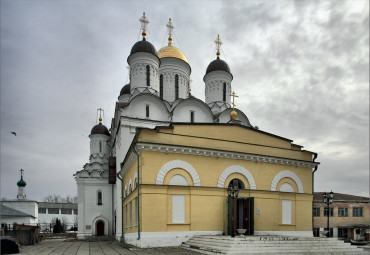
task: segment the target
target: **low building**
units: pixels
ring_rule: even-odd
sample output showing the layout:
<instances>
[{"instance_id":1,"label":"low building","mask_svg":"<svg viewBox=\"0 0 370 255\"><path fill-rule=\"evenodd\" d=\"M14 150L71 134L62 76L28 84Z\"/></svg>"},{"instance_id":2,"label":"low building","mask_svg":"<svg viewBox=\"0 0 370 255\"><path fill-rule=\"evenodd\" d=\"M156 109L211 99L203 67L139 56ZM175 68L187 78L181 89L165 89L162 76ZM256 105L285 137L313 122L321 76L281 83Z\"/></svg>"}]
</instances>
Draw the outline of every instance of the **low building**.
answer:
<instances>
[{"instance_id":1,"label":"low building","mask_svg":"<svg viewBox=\"0 0 370 255\"><path fill-rule=\"evenodd\" d=\"M57 218L61 220L62 225L65 227L65 231L77 226L77 203L58 203L42 202L38 202L38 215L39 217L38 222L42 230L47 229L50 225L54 223Z\"/></svg>"},{"instance_id":2,"label":"low building","mask_svg":"<svg viewBox=\"0 0 370 255\"><path fill-rule=\"evenodd\" d=\"M329 211L329 227L330 236L341 238L347 240L358 240L365 239L366 231L370 230L370 201L368 197L355 196L347 194L335 193L334 196L333 202L329 207L328 211L327 205L323 202L323 192L315 192L314 199L313 213L314 221L314 236L319 236L321 231L327 230L328 212Z\"/></svg>"}]
</instances>

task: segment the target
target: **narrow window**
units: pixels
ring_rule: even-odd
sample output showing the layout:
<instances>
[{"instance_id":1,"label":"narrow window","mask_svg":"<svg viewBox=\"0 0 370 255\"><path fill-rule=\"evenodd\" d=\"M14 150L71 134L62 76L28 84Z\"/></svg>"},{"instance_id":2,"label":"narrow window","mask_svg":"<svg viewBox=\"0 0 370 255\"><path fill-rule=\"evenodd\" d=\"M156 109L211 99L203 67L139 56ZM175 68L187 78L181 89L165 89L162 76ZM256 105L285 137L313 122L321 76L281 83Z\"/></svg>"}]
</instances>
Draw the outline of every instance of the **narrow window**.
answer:
<instances>
[{"instance_id":1,"label":"narrow window","mask_svg":"<svg viewBox=\"0 0 370 255\"><path fill-rule=\"evenodd\" d=\"M160 77L160 99L163 99L163 74L161 74Z\"/></svg>"},{"instance_id":2,"label":"narrow window","mask_svg":"<svg viewBox=\"0 0 370 255\"><path fill-rule=\"evenodd\" d=\"M125 209L125 228L129 227L128 226L128 207L126 204Z\"/></svg>"},{"instance_id":3,"label":"narrow window","mask_svg":"<svg viewBox=\"0 0 370 255\"><path fill-rule=\"evenodd\" d=\"M282 224L292 224L292 201L290 200L282 200Z\"/></svg>"},{"instance_id":4,"label":"narrow window","mask_svg":"<svg viewBox=\"0 0 370 255\"><path fill-rule=\"evenodd\" d=\"M97 203L98 205L102 205L102 193L100 190L98 193L98 197L97 201L98 199Z\"/></svg>"},{"instance_id":5,"label":"narrow window","mask_svg":"<svg viewBox=\"0 0 370 255\"><path fill-rule=\"evenodd\" d=\"M139 206L138 201L138 197L136 197L135 200L135 225L138 225L138 210Z\"/></svg>"},{"instance_id":6,"label":"narrow window","mask_svg":"<svg viewBox=\"0 0 370 255\"><path fill-rule=\"evenodd\" d=\"M150 116L150 112L149 105L146 105L146 118L149 118Z\"/></svg>"},{"instance_id":7,"label":"narrow window","mask_svg":"<svg viewBox=\"0 0 370 255\"><path fill-rule=\"evenodd\" d=\"M146 67L146 85L149 86L150 86L150 67L148 64Z\"/></svg>"},{"instance_id":8,"label":"narrow window","mask_svg":"<svg viewBox=\"0 0 370 255\"><path fill-rule=\"evenodd\" d=\"M194 123L194 111L190 111L190 123Z\"/></svg>"},{"instance_id":9,"label":"narrow window","mask_svg":"<svg viewBox=\"0 0 370 255\"><path fill-rule=\"evenodd\" d=\"M175 76L175 100L179 98L179 78L177 74Z\"/></svg>"},{"instance_id":10,"label":"narrow window","mask_svg":"<svg viewBox=\"0 0 370 255\"><path fill-rule=\"evenodd\" d=\"M185 195L172 195L172 223L185 223Z\"/></svg>"},{"instance_id":11,"label":"narrow window","mask_svg":"<svg viewBox=\"0 0 370 255\"><path fill-rule=\"evenodd\" d=\"M315 207L314 209L313 207L313 216L316 217L320 217L320 208L319 207Z\"/></svg>"},{"instance_id":12,"label":"narrow window","mask_svg":"<svg viewBox=\"0 0 370 255\"><path fill-rule=\"evenodd\" d=\"M223 101L226 102L226 83L223 83Z\"/></svg>"},{"instance_id":13,"label":"narrow window","mask_svg":"<svg viewBox=\"0 0 370 255\"><path fill-rule=\"evenodd\" d=\"M129 218L130 222L129 221L130 225L128 226L132 227L132 200L129 205L131 206L129 206L130 220Z\"/></svg>"},{"instance_id":14,"label":"narrow window","mask_svg":"<svg viewBox=\"0 0 370 255\"><path fill-rule=\"evenodd\" d=\"M99 152L102 152L102 143L103 142L99 141Z\"/></svg>"}]
</instances>

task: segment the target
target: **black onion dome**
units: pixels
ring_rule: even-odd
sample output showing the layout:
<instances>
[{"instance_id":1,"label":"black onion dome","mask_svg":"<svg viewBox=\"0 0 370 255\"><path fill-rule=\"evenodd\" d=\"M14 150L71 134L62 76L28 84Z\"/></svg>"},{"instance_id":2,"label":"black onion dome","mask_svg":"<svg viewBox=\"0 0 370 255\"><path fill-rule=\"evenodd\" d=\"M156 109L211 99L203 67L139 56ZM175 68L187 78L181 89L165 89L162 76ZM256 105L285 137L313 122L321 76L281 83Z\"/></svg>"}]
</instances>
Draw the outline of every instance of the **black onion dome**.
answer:
<instances>
[{"instance_id":1,"label":"black onion dome","mask_svg":"<svg viewBox=\"0 0 370 255\"><path fill-rule=\"evenodd\" d=\"M225 71L231 74L230 69L227 63L224 61L218 58L217 59L211 62L208 66L206 70L206 74L207 74L213 71Z\"/></svg>"},{"instance_id":2,"label":"black onion dome","mask_svg":"<svg viewBox=\"0 0 370 255\"><path fill-rule=\"evenodd\" d=\"M110 134L107 128L102 124L100 123L96 125L92 128L91 133L91 135L98 134L102 134L110 136Z\"/></svg>"},{"instance_id":3,"label":"black onion dome","mask_svg":"<svg viewBox=\"0 0 370 255\"><path fill-rule=\"evenodd\" d=\"M147 52L155 55L158 56L158 54L154 46L149 42L144 39L141 41L139 41L134 44L131 50L130 56L131 55L137 52Z\"/></svg>"},{"instance_id":4,"label":"black onion dome","mask_svg":"<svg viewBox=\"0 0 370 255\"><path fill-rule=\"evenodd\" d=\"M126 94L130 94L130 88L131 88L130 84L126 84L121 90L120 92L120 96Z\"/></svg>"}]
</instances>

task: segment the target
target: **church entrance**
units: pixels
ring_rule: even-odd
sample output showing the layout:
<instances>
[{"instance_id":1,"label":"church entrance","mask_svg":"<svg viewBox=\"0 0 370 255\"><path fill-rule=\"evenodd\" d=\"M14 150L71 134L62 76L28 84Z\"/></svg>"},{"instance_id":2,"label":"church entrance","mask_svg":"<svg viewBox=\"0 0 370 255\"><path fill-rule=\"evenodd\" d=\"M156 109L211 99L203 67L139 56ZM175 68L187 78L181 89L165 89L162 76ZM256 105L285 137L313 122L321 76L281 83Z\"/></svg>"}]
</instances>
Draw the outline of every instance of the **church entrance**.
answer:
<instances>
[{"instance_id":1,"label":"church entrance","mask_svg":"<svg viewBox=\"0 0 370 255\"><path fill-rule=\"evenodd\" d=\"M233 230L235 235L239 235L237 229L245 229L244 235L254 235L254 198L241 198L233 199L229 197L228 200L228 232L231 234Z\"/></svg>"},{"instance_id":2,"label":"church entrance","mask_svg":"<svg viewBox=\"0 0 370 255\"><path fill-rule=\"evenodd\" d=\"M96 224L96 235L99 236L104 236L104 222L102 221L98 221Z\"/></svg>"}]
</instances>

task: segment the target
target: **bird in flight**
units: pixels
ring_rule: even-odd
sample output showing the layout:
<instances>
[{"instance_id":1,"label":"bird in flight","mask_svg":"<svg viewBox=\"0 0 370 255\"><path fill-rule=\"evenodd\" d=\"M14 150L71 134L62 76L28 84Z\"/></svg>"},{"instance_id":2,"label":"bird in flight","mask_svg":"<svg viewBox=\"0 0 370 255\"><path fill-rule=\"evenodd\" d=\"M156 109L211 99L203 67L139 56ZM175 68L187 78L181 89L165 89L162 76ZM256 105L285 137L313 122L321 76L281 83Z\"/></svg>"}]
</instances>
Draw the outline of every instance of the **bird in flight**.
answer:
<instances>
[{"instance_id":1,"label":"bird in flight","mask_svg":"<svg viewBox=\"0 0 370 255\"><path fill-rule=\"evenodd\" d=\"M10 133L13 134L15 137L17 135L16 132L15 133L14 131Z\"/></svg>"}]
</instances>

